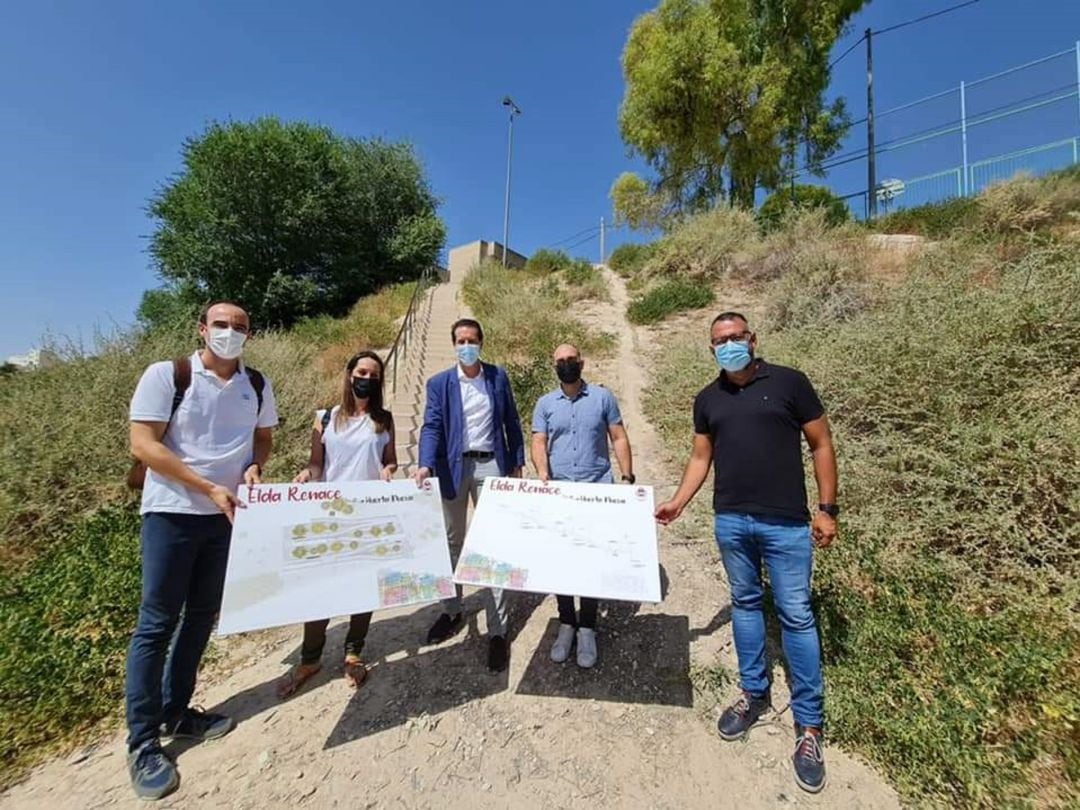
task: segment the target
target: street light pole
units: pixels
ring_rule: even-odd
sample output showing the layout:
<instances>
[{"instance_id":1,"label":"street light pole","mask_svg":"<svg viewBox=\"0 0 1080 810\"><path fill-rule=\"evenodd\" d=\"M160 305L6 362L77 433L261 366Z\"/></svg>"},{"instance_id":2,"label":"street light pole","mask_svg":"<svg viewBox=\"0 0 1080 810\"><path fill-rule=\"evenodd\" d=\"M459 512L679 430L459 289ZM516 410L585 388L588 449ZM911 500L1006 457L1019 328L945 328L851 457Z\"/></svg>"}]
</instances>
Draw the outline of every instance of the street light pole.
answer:
<instances>
[{"instance_id":1,"label":"street light pole","mask_svg":"<svg viewBox=\"0 0 1080 810\"><path fill-rule=\"evenodd\" d=\"M509 214L511 179L513 132L513 123L515 114L520 115L521 111L509 96L504 96L501 104L509 108L508 143L506 180L504 210L503 249L502 264L507 267L507 256L509 237Z\"/></svg>"}]
</instances>

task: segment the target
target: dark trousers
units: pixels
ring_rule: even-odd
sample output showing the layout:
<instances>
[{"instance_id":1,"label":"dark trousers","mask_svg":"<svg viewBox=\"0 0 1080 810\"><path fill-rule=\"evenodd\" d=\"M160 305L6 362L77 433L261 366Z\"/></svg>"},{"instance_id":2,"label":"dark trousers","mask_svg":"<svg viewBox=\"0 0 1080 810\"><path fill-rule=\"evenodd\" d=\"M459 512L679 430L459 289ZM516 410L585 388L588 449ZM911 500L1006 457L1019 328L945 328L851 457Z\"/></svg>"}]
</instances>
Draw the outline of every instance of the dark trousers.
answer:
<instances>
[{"instance_id":1,"label":"dark trousers","mask_svg":"<svg viewBox=\"0 0 1080 810\"><path fill-rule=\"evenodd\" d=\"M326 633L330 619L322 619L304 623L303 639L301 651L301 665L312 665L319 662L326 642ZM349 628L346 636L344 649L345 655L359 655L364 645L366 637L372 618L372 612L360 614L354 614L350 616Z\"/></svg>"},{"instance_id":2,"label":"dark trousers","mask_svg":"<svg viewBox=\"0 0 1080 810\"><path fill-rule=\"evenodd\" d=\"M146 742L158 738L161 724L176 719L188 706L194 691L197 671L221 603L232 526L224 515L196 515L165 513L144 514L141 528L142 593L137 624L128 652L125 689L129 750L133 751Z\"/></svg>"},{"instance_id":3,"label":"dark trousers","mask_svg":"<svg viewBox=\"0 0 1080 810\"><path fill-rule=\"evenodd\" d=\"M564 624L568 624L576 627L595 630L599 600L588 597L580 597L580 614L575 609L574 596L556 595L560 622Z\"/></svg>"}]
</instances>

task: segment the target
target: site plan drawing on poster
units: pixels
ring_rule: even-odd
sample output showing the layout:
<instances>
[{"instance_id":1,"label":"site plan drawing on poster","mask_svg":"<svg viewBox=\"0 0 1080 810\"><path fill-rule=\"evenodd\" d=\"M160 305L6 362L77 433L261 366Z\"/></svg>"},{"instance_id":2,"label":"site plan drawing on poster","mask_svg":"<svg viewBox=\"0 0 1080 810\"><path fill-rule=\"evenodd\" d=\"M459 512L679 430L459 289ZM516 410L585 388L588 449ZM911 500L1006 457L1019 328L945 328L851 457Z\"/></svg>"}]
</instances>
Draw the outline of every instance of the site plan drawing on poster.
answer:
<instances>
[{"instance_id":1,"label":"site plan drawing on poster","mask_svg":"<svg viewBox=\"0 0 1080 810\"><path fill-rule=\"evenodd\" d=\"M487 478L484 486L453 578L459 583L544 593L566 594L631 601L659 602L661 598L656 530L653 515L652 487L580 483L503 478Z\"/></svg>"},{"instance_id":2,"label":"site plan drawing on poster","mask_svg":"<svg viewBox=\"0 0 1080 810\"><path fill-rule=\"evenodd\" d=\"M236 511L218 633L221 635L437 600L453 595L454 589L438 484L432 480L419 489L412 480L298 484L274 484L240 488L239 496L246 507Z\"/></svg>"}]
</instances>

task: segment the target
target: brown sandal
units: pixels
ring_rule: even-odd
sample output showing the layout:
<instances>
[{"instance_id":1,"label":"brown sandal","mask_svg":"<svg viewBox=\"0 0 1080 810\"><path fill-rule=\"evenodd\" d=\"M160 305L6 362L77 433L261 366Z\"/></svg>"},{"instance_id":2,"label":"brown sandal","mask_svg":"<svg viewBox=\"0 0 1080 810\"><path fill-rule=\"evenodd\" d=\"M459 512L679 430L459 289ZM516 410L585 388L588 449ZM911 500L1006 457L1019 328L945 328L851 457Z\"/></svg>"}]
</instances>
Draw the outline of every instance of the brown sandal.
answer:
<instances>
[{"instance_id":1,"label":"brown sandal","mask_svg":"<svg viewBox=\"0 0 1080 810\"><path fill-rule=\"evenodd\" d=\"M352 654L346 654L344 663L345 677L353 688L359 688L365 681L368 675L368 670L366 665L359 656Z\"/></svg>"},{"instance_id":2,"label":"brown sandal","mask_svg":"<svg viewBox=\"0 0 1080 810\"><path fill-rule=\"evenodd\" d=\"M277 697L283 700L296 694L303 686L307 682L321 670L321 663L301 664L281 678L278 682L276 689Z\"/></svg>"}]
</instances>

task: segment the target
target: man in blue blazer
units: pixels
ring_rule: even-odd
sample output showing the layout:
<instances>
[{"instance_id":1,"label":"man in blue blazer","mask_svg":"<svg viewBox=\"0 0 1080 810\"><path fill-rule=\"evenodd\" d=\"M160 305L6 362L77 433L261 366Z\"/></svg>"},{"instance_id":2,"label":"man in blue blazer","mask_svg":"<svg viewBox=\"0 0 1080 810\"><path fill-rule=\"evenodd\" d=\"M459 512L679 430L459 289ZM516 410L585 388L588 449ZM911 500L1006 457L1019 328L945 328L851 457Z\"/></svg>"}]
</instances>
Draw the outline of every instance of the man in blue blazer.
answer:
<instances>
[{"instance_id":1,"label":"man in blue blazer","mask_svg":"<svg viewBox=\"0 0 1080 810\"><path fill-rule=\"evenodd\" d=\"M482 326L473 319L460 319L452 326L451 335L458 361L454 367L433 376L427 383L425 413L419 441L419 467L413 475L418 485L434 473L438 477L452 560L456 564L466 533L469 498L475 504L487 476L521 477L524 465L524 442L517 409L506 372L500 367L480 362L483 334ZM505 670L508 660L507 633L507 598L502 588L485 591L489 640L488 667L495 672ZM461 589L458 585L456 596L443 601L444 611L428 632L427 643L439 643L454 635L463 624Z\"/></svg>"}]
</instances>

